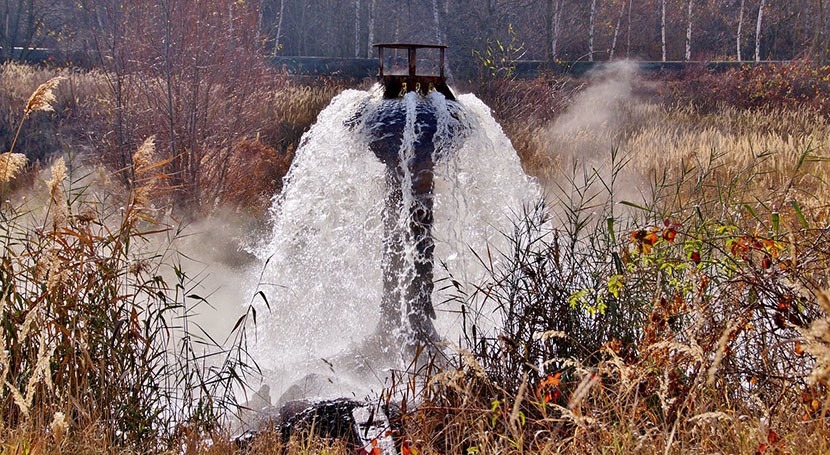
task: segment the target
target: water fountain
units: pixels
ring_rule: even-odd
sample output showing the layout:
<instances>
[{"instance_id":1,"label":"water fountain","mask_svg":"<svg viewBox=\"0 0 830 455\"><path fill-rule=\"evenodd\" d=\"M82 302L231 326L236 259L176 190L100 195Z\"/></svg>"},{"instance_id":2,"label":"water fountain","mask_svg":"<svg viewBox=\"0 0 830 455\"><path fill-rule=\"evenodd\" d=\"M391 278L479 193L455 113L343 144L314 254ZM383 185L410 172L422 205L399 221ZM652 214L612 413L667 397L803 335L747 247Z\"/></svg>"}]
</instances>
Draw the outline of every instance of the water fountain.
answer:
<instances>
[{"instance_id":1,"label":"water fountain","mask_svg":"<svg viewBox=\"0 0 830 455\"><path fill-rule=\"evenodd\" d=\"M263 370L264 382L281 397L275 407L303 400L309 404L301 412L316 418L334 402L352 411L344 418L359 427L358 414L372 415L364 426L377 421L374 407L370 413L361 399L379 391L391 370L405 368L418 348L426 345L434 355L460 337L460 309L449 298L453 287L434 284L457 282L475 284L485 268L471 251L492 251L491 259L497 262L504 232L509 232L511 215L540 196L536 185L523 173L517 155L484 104L472 95L455 96L446 84L443 68L445 46L379 44L379 84L369 91L347 90L336 97L304 138L286 180L285 189L273 203L273 230L269 239L254 251L263 261L263 271L256 287L260 317L254 354ZM424 53L439 52L437 75L418 72ZM472 310L483 319L493 312Z\"/></svg>"}]
</instances>

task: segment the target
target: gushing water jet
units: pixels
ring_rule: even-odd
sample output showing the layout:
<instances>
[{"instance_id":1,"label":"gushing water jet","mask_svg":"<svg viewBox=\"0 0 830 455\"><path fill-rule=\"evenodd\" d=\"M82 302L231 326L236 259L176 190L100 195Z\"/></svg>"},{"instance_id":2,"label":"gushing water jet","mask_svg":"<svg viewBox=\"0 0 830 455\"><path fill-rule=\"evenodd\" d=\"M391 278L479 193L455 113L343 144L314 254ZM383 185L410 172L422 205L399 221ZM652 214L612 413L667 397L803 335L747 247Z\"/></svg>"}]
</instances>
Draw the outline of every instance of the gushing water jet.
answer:
<instances>
[{"instance_id":1,"label":"gushing water jet","mask_svg":"<svg viewBox=\"0 0 830 455\"><path fill-rule=\"evenodd\" d=\"M260 317L253 354L263 371L263 379L280 398L264 415L281 418L280 405L305 400L301 416L319 417L321 411L351 409L364 417L345 415L342 421L368 426L377 421L361 397L376 393L390 375L389 369L405 369L420 346L428 346L434 354L460 334L461 312L445 287L435 286L437 282L475 283L485 275L485 268L498 267L499 255L494 253L486 266L471 251L507 251L502 233L510 231L510 213L538 199L540 190L522 171L517 155L484 104L472 95L455 96L446 83L443 68L444 46L390 44L377 46L381 60L378 77L380 83L370 91L345 90L332 101L302 140L281 194L274 199L272 235L253 252L264 262L261 277L252 294L263 297L254 302ZM480 326L500 323L485 319L494 313L484 303L470 303ZM439 62L434 73L421 74L425 53L438 52ZM396 54L406 54L397 68ZM359 398L343 402L342 397Z\"/></svg>"},{"instance_id":2,"label":"gushing water jet","mask_svg":"<svg viewBox=\"0 0 830 455\"><path fill-rule=\"evenodd\" d=\"M435 164L449 154L465 129L460 118L462 112L446 82L444 65L446 46L415 44L377 44L379 63L378 80L383 88L383 101L361 110L357 115L369 141L369 148L385 166L385 182L387 187L383 215L383 289L377 335L397 334L405 339L383 341L404 346L404 352L411 355L419 345L432 346L441 339L432 322L436 317L432 301L434 282L433 196ZM439 50L438 74L419 74L417 67L418 50ZM404 74L383 66L389 51L405 51L407 59ZM408 330L401 332L400 326L408 326Z\"/></svg>"}]
</instances>

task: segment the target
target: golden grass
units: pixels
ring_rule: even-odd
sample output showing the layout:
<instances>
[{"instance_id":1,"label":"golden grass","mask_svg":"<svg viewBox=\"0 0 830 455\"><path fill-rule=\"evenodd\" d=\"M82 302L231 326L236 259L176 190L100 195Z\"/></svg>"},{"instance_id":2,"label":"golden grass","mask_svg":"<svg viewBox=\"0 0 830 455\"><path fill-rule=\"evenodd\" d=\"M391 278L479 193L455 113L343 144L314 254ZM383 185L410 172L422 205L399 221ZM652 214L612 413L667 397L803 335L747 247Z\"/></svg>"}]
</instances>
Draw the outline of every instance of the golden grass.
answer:
<instances>
[{"instance_id":1,"label":"golden grass","mask_svg":"<svg viewBox=\"0 0 830 455\"><path fill-rule=\"evenodd\" d=\"M828 221L830 163L826 161L830 124L824 116L804 111L749 111L727 108L715 113L645 101L616 107L614 115L599 123L514 121L504 130L519 147L525 168L544 183L569 191L567 175L573 159L609 173L607 161L613 147L630 162L619 171L624 184L615 197L650 199L652 214L612 220L624 229L659 224L664 213L687 223L676 244L664 240L632 252L627 232L618 233L615 246L599 262L611 263L610 253L623 254L632 268L623 273L645 318L640 337L627 352L610 340L593 357L560 359L565 376L548 375L542 382L520 375L514 391L488 377L488 369L470 354L460 355L453 368L424 380L429 385L416 409L403 416L404 437L410 454L617 453L794 453L826 453L830 448L829 410L830 333L827 265L830 249L825 235ZM130 453L132 447L109 439L114 432L98 415L85 415L57 397L51 368L73 369L36 330L46 326L58 338L66 318L54 320L37 304L29 306L18 292L14 316L10 313L12 288L1 288L0 313L21 338L28 338L25 368L0 371L0 397L5 399L2 417L14 416L16 425L0 429L1 453ZM203 175L230 179L216 190L226 200L264 210L268 202L268 185L277 185L303 130L337 89L328 85L319 91L291 85L264 96L261 114L279 125L262 136L236 141L220 163L232 169L208 168ZM110 260L86 244L94 241L97 249L120 236L93 232L88 222L81 224L64 192L66 165L58 159L48 183L53 233L31 233L32 255L14 259L32 276L25 288L36 291L45 279L45 294L72 299L72 294L100 276L88 271ZM805 296L804 306L820 304L823 311L797 334L793 322L763 327L744 310L756 291L780 288ZM164 174L152 136L132 156L132 204L125 216L123 229L135 229L133 215L147 207ZM283 447L278 432L266 432L257 439L251 453L351 453L344 443L301 435ZM196 430L173 443L177 454L184 443L187 453L241 453L221 431L214 436ZM781 330L790 338L774 338L749 366L758 370L740 372L733 350L755 348L749 343L738 346L736 340L759 339L762 330ZM705 261L723 266L720 287L711 285L686 247L706 242L712 251ZM759 248L742 257L728 250L745 239L773 241L777 270L762 266L758 259L770 251ZM129 273L123 272L114 285L113 301L119 302ZM680 314L691 323L676 332L667 321ZM684 289L682 303L671 300L674 287ZM63 301L51 301L55 312L69 312ZM754 218L734 206L744 204L754 207ZM64 344L86 336L81 326ZM9 355L0 348L0 365L9 365ZM47 106L54 103L44 88L40 96ZM815 368L805 369L808 354L816 358ZM252 160L280 169L262 171ZM790 368L762 364L793 361ZM683 272L665 275L663 265ZM248 186L267 179L266 189ZM33 109L46 107L29 99ZM116 317L133 318L128 311ZM576 336L558 332L554 337Z\"/></svg>"},{"instance_id":2,"label":"golden grass","mask_svg":"<svg viewBox=\"0 0 830 455\"><path fill-rule=\"evenodd\" d=\"M715 113L702 114L689 107L669 107L643 102L618 113L620 124L569 128L563 131L554 124L525 131L508 131L511 135L533 137L532 146L524 152L525 169L545 182L555 181L562 172L567 172L573 159L598 166L607 161L612 148L618 149L620 154L630 160L627 171L647 180L657 174L666 173L669 180L680 178L681 164L716 166L728 174L759 164L758 188L766 190L781 188L789 184L803 154L807 153L807 165L802 179L792 185L791 191L811 192L817 197L827 193L825 183L830 175L830 167L826 163L830 126L825 116L809 111L749 111L727 108Z\"/></svg>"},{"instance_id":3,"label":"golden grass","mask_svg":"<svg viewBox=\"0 0 830 455\"><path fill-rule=\"evenodd\" d=\"M24 154L8 152L0 154L0 184L4 184L8 183L16 177L23 169L27 163L28 160Z\"/></svg>"}]
</instances>

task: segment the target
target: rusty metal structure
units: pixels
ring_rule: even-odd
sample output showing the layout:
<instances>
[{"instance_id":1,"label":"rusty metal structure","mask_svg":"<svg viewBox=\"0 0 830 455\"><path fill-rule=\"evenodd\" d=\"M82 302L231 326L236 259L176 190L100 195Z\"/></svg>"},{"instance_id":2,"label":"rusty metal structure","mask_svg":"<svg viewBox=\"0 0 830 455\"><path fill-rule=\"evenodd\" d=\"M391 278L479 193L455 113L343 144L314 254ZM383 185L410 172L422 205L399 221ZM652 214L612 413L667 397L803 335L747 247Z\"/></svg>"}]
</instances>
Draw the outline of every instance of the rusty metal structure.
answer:
<instances>
[{"instance_id":1,"label":"rusty metal structure","mask_svg":"<svg viewBox=\"0 0 830 455\"><path fill-rule=\"evenodd\" d=\"M377 79L384 87L384 97L388 99L397 98L409 92L418 92L424 96L433 91L441 92L449 100L455 100L455 97L447 84L445 58L447 46L442 45L394 43L374 44L377 49L379 65ZM417 65L419 49L437 50L439 53L438 74L426 74L418 71ZM385 59L391 52L405 49L407 57L407 63L404 74L396 74L393 69L385 68Z\"/></svg>"}]
</instances>

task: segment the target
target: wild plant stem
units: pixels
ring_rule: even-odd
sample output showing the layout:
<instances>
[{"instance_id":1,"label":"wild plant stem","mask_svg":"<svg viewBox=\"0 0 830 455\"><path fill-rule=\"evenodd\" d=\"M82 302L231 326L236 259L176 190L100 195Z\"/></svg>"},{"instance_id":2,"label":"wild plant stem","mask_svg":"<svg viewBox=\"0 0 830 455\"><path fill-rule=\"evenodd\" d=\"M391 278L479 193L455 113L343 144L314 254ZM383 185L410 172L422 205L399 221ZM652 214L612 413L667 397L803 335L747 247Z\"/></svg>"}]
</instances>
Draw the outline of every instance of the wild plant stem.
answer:
<instances>
[{"instance_id":1,"label":"wild plant stem","mask_svg":"<svg viewBox=\"0 0 830 455\"><path fill-rule=\"evenodd\" d=\"M19 124L9 150L8 153L12 153L13 152L20 133L22 129L23 124L27 118L27 114L24 114L24 115Z\"/></svg>"}]
</instances>

